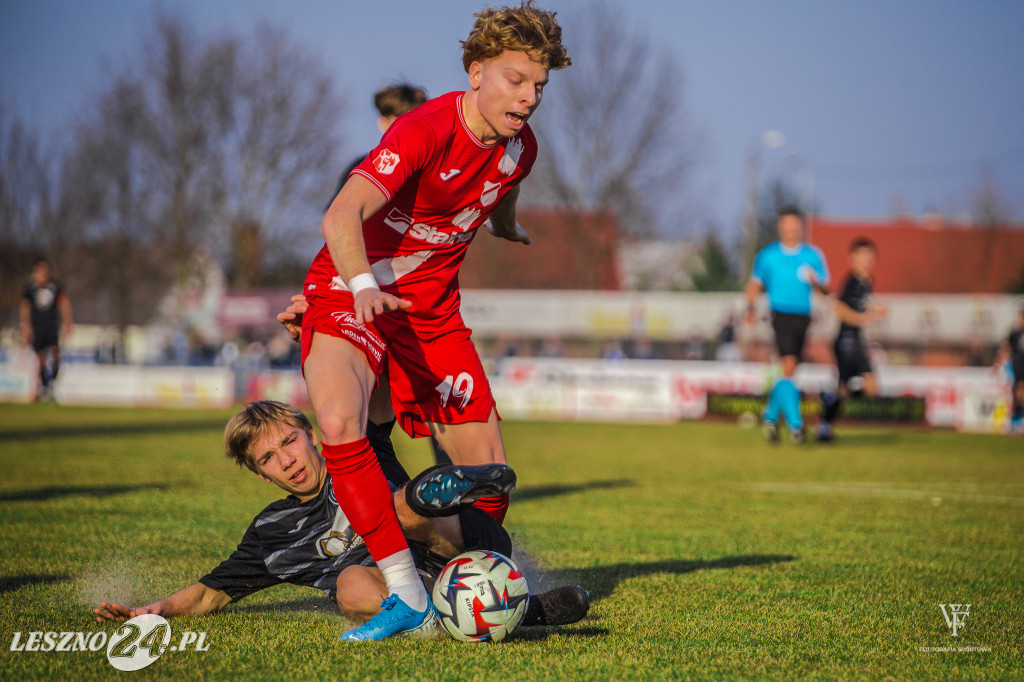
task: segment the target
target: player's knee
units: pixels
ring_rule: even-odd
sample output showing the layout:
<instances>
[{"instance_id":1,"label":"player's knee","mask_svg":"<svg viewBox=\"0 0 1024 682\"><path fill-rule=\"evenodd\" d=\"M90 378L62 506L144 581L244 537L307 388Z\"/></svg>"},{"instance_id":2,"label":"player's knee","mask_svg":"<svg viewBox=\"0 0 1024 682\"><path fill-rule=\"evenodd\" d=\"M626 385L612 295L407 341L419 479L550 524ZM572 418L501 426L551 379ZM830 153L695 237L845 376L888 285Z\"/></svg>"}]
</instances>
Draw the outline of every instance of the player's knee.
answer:
<instances>
[{"instance_id":1,"label":"player's knee","mask_svg":"<svg viewBox=\"0 0 1024 682\"><path fill-rule=\"evenodd\" d=\"M356 441L364 436L365 424L359 415L346 415L327 411L322 416L318 414L318 422L323 442L337 445Z\"/></svg>"},{"instance_id":2,"label":"player's knee","mask_svg":"<svg viewBox=\"0 0 1024 682\"><path fill-rule=\"evenodd\" d=\"M380 593L382 589L386 593L386 586L382 586L373 574L373 569L363 566L349 566L339 575L336 585L336 600L340 610L347 618L357 621L364 621L370 618L378 612L381 599Z\"/></svg>"}]
</instances>

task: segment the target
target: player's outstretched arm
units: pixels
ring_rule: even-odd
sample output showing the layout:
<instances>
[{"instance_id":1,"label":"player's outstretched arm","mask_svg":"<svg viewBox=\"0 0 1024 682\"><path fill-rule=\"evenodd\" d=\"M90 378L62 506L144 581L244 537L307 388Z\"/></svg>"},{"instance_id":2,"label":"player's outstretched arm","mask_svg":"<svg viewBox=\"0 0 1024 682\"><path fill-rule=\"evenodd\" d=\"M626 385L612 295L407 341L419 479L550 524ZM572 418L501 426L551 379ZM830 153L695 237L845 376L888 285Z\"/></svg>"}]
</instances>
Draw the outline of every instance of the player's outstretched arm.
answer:
<instances>
[{"instance_id":1,"label":"player's outstretched arm","mask_svg":"<svg viewBox=\"0 0 1024 682\"><path fill-rule=\"evenodd\" d=\"M185 615L204 615L218 611L231 602L231 598L224 592L210 588L200 583L195 583L169 596L145 606L135 607L127 607L115 603L101 602L99 607L94 610L98 622L127 619L146 614L154 614L168 618Z\"/></svg>"},{"instance_id":2,"label":"player's outstretched arm","mask_svg":"<svg viewBox=\"0 0 1024 682\"><path fill-rule=\"evenodd\" d=\"M519 185L510 191L496 208L486 224L486 228L492 235L512 241L528 245L533 242L529 235L516 220L516 206L519 193Z\"/></svg>"},{"instance_id":3,"label":"player's outstretched arm","mask_svg":"<svg viewBox=\"0 0 1024 682\"><path fill-rule=\"evenodd\" d=\"M290 336L296 342L300 341L303 315L308 308L308 303L302 294L296 294L291 297L289 306L285 310L277 315L277 320L283 325Z\"/></svg>"},{"instance_id":4,"label":"player's outstretched arm","mask_svg":"<svg viewBox=\"0 0 1024 682\"><path fill-rule=\"evenodd\" d=\"M366 253L362 232L362 223L382 208L386 202L386 197L375 185L365 178L357 174L349 178L325 214L322 223L324 238L336 269L353 294L355 314L357 324L372 322L375 315L411 307L411 302L381 291L373 275Z\"/></svg>"}]
</instances>

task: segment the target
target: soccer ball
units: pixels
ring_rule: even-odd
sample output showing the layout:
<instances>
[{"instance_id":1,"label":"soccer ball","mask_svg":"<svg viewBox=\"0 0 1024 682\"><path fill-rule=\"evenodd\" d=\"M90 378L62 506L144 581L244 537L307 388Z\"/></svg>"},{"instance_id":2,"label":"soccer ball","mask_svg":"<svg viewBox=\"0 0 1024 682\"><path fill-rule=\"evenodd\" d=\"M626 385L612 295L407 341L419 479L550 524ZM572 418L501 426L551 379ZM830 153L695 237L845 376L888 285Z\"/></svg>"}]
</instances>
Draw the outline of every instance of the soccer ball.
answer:
<instances>
[{"instance_id":1,"label":"soccer ball","mask_svg":"<svg viewBox=\"0 0 1024 682\"><path fill-rule=\"evenodd\" d=\"M525 578L509 558L494 552L475 550L458 555L447 564L436 581L431 595L442 627L455 639L466 642L501 641L517 627L526 613L529 597L529 589Z\"/></svg>"}]
</instances>

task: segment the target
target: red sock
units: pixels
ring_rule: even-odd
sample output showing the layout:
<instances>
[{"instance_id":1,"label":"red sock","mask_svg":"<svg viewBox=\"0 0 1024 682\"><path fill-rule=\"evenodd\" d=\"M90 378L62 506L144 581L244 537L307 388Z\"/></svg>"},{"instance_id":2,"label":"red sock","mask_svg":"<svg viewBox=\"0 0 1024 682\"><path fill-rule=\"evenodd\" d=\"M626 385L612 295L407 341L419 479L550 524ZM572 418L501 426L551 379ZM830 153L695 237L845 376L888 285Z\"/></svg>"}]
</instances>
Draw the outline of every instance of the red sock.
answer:
<instances>
[{"instance_id":1,"label":"red sock","mask_svg":"<svg viewBox=\"0 0 1024 682\"><path fill-rule=\"evenodd\" d=\"M372 556L377 561L408 548L394 509L392 493L368 440L364 437L359 441L338 445L323 444L322 451L332 482L335 496L354 531L360 535Z\"/></svg>"},{"instance_id":2,"label":"red sock","mask_svg":"<svg viewBox=\"0 0 1024 682\"><path fill-rule=\"evenodd\" d=\"M503 524L509 505L509 495L505 495L500 497L481 498L475 501L472 506L486 513L496 520L499 524Z\"/></svg>"}]
</instances>

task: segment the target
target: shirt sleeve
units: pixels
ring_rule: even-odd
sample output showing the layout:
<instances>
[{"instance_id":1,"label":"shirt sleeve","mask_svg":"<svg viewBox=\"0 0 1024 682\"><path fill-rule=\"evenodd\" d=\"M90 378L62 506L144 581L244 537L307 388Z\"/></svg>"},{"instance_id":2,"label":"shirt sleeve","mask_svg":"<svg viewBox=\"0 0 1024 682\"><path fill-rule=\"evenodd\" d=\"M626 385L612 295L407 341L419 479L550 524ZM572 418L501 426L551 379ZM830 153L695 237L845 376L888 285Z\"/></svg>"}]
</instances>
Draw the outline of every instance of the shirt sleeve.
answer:
<instances>
[{"instance_id":1,"label":"shirt sleeve","mask_svg":"<svg viewBox=\"0 0 1024 682\"><path fill-rule=\"evenodd\" d=\"M227 559L198 581L204 585L227 593L233 601L237 601L258 591L283 582L267 571L262 550L262 545L255 531L254 525L250 525L238 547Z\"/></svg>"},{"instance_id":2,"label":"shirt sleeve","mask_svg":"<svg viewBox=\"0 0 1024 682\"><path fill-rule=\"evenodd\" d=\"M830 274L823 253L816 247L812 247L814 258L813 266L818 277L821 285L828 285L830 282Z\"/></svg>"},{"instance_id":3,"label":"shirt sleeve","mask_svg":"<svg viewBox=\"0 0 1024 682\"><path fill-rule=\"evenodd\" d=\"M855 294L855 276L849 275L846 280L840 296L839 301L856 310L857 304Z\"/></svg>"},{"instance_id":4,"label":"shirt sleeve","mask_svg":"<svg viewBox=\"0 0 1024 682\"><path fill-rule=\"evenodd\" d=\"M752 270L751 278L767 286L769 275L768 258L764 249L762 249L755 258Z\"/></svg>"},{"instance_id":5,"label":"shirt sleeve","mask_svg":"<svg viewBox=\"0 0 1024 682\"><path fill-rule=\"evenodd\" d=\"M388 129L380 143L364 160L353 169L352 173L361 175L375 184L390 202L408 180L428 164L436 146L436 136L432 126L418 118L403 117L398 120Z\"/></svg>"}]
</instances>

